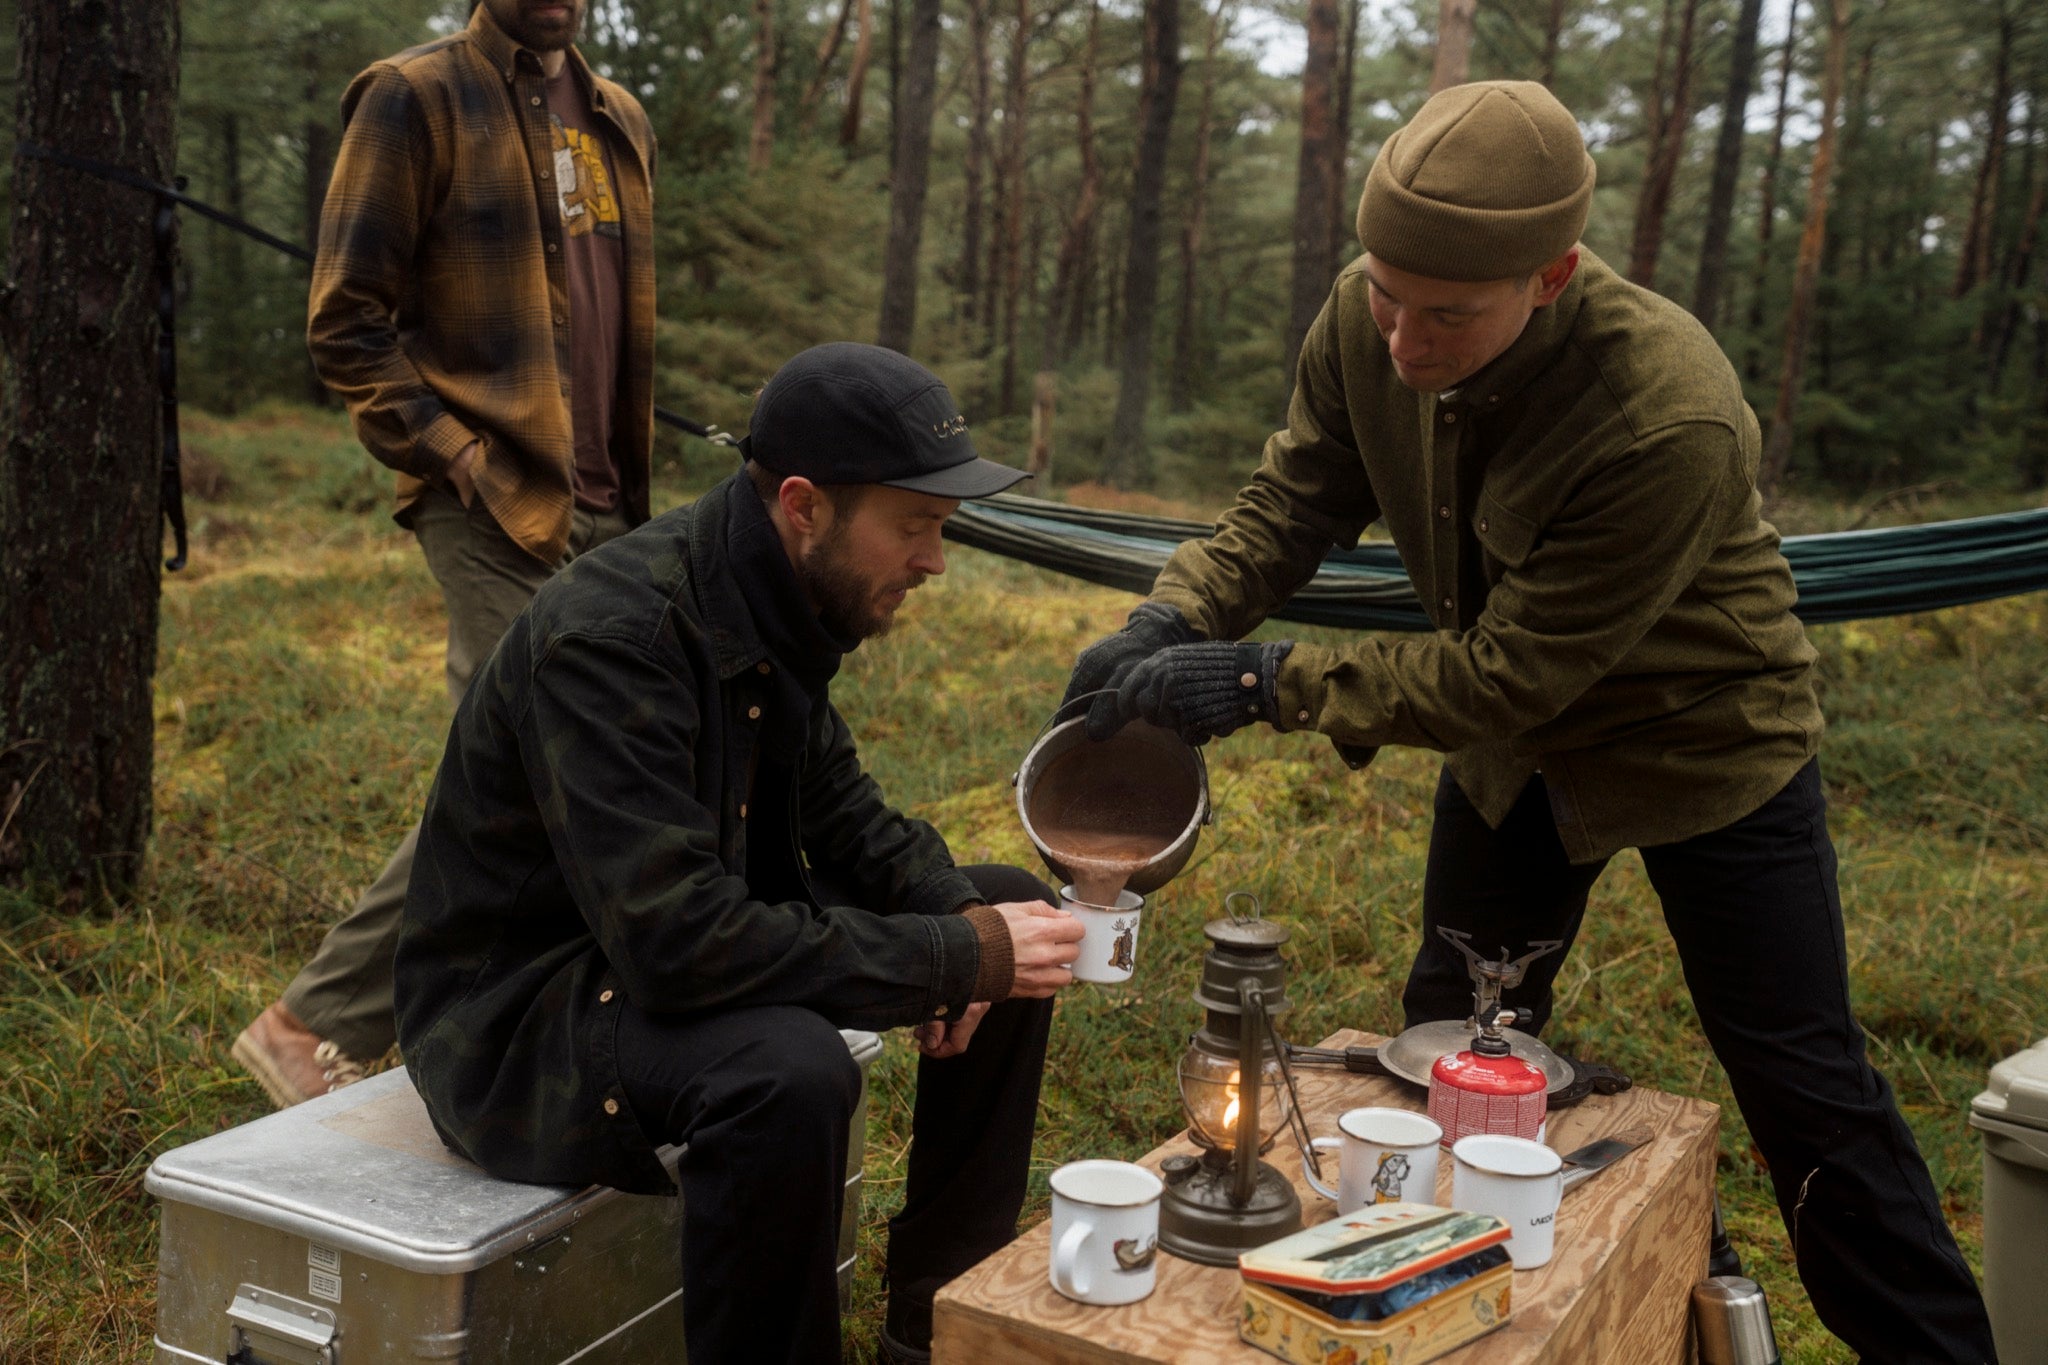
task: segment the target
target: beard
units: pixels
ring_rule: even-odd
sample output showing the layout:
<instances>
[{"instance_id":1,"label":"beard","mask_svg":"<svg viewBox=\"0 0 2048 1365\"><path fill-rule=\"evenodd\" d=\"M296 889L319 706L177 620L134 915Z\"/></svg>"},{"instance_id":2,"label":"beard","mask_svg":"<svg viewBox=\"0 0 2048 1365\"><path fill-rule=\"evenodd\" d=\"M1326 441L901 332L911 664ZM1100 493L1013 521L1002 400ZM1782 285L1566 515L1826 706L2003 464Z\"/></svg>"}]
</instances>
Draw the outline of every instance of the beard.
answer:
<instances>
[{"instance_id":1,"label":"beard","mask_svg":"<svg viewBox=\"0 0 2048 1365\"><path fill-rule=\"evenodd\" d=\"M884 635L894 626L895 608L883 599L896 590L908 591L920 585L927 575L917 574L902 582L882 583L862 571L846 552L845 519L835 523L818 543L804 554L798 570L810 596L816 602L820 623L837 640L855 642Z\"/></svg>"},{"instance_id":2,"label":"beard","mask_svg":"<svg viewBox=\"0 0 2048 1365\"><path fill-rule=\"evenodd\" d=\"M485 7L501 28L518 43L538 52L564 50L572 45L583 20L587 0L483 0ZM538 17L537 10L558 5L568 10L566 19L559 22Z\"/></svg>"}]
</instances>

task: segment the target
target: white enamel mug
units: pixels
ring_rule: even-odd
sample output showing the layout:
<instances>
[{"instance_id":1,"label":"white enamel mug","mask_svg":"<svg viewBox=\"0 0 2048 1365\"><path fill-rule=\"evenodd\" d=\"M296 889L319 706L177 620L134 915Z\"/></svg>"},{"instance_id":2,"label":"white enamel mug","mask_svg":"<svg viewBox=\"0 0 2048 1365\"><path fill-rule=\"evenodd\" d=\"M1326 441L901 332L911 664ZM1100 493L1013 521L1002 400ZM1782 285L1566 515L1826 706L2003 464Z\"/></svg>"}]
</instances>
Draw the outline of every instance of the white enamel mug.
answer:
<instances>
[{"instance_id":1,"label":"white enamel mug","mask_svg":"<svg viewBox=\"0 0 2048 1365\"><path fill-rule=\"evenodd\" d=\"M1305 1168L1304 1179L1323 1196L1336 1202L1340 1214L1348 1214L1368 1205L1395 1202L1434 1204L1442 1129L1430 1117L1404 1108L1362 1107L1346 1111L1337 1121L1341 1137L1313 1139L1316 1149L1339 1151L1339 1185L1332 1190Z\"/></svg>"},{"instance_id":2,"label":"white enamel mug","mask_svg":"<svg viewBox=\"0 0 2048 1365\"><path fill-rule=\"evenodd\" d=\"M1055 1170L1050 1177L1052 1196L1050 1282L1060 1294L1083 1303L1106 1306L1133 1303L1151 1294L1155 1286L1159 1204L1164 1185L1156 1174L1133 1163L1096 1159L1070 1163Z\"/></svg>"},{"instance_id":3,"label":"white enamel mug","mask_svg":"<svg viewBox=\"0 0 2048 1365\"><path fill-rule=\"evenodd\" d=\"M1120 892L1113 907L1096 906L1076 899L1072 885L1061 891L1061 906L1083 925L1084 934L1073 969L1076 980L1108 984L1128 980L1133 973L1143 898L1131 891Z\"/></svg>"},{"instance_id":4,"label":"white enamel mug","mask_svg":"<svg viewBox=\"0 0 2048 1365\"><path fill-rule=\"evenodd\" d=\"M1516 1270L1534 1269L1548 1263L1554 1252L1555 1222L1562 1194L1562 1161L1557 1152L1541 1143L1507 1135L1477 1134L1460 1139L1453 1148L1453 1208L1498 1216L1508 1223L1512 1234L1506 1246Z\"/></svg>"}]
</instances>

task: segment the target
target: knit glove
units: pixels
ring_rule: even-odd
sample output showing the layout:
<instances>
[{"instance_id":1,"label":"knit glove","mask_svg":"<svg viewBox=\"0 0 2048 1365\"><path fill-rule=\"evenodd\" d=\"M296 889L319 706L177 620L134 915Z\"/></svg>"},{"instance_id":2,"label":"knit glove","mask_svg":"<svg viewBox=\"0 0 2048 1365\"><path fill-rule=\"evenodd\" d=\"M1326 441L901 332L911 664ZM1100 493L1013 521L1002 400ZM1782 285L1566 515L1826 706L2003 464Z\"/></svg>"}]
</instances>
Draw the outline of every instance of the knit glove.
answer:
<instances>
[{"instance_id":1,"label":"knit glove","mask_svg":"<svg viewBox=\"0 0 2048 1365\"><path fill-rule=\"evenodd\" d=\"M1094 738L1106 738L1125 722L1117 711L1114 690L1135 664L1163 648L1194 642L1200 638L1177 609L1148 600L1137 605L1121 630L1092 644L1078 657L1061 703L1062 710L1076 699L1100 691L1108 694L1095 698L1087 713L1087 733Z\"/></svg>"},{"instance_id":2,"label":"knit glove","mask_svg":"<svg viewBox=\"0 0 2048 1365\"><path fill-rule=\"evenodd\" d=\"M1278 716L1277 676L1279 665L1294 645L1292 641L1269 643L1208 641L1167 647L1140 661L1123 676L1114 698L1116 721L1107 732L1136 717L1175 732L1185 743L1196 744L1231 733L1252 721L1274 722ZM1092 712L1087 730L1091 738L1107 738L1097 733Z\"/></svg>"}]
</instances>

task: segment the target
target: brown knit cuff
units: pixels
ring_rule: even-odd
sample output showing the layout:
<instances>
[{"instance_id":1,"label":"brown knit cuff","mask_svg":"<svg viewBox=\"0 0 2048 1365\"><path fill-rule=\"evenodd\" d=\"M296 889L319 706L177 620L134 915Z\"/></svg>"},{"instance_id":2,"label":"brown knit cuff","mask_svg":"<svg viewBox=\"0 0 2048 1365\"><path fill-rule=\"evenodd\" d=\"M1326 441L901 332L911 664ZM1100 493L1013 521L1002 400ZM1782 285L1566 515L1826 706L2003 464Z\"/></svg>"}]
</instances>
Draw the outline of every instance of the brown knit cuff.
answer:
<instances>
[{"instance_id":1,"label":"brown knit cuff","mask_svg":"<svg viewBox=\"0 0 2048 1365\"><path fill-rule=\"evenodd\" d=\"M1013 942L1004 916L991 904L974 904L959 911L974 928L979 941L979 964L971 999L978 1002L1000 1002L1008 999L1014 983L1015 969Z\"/></svg>"}]
</instances>

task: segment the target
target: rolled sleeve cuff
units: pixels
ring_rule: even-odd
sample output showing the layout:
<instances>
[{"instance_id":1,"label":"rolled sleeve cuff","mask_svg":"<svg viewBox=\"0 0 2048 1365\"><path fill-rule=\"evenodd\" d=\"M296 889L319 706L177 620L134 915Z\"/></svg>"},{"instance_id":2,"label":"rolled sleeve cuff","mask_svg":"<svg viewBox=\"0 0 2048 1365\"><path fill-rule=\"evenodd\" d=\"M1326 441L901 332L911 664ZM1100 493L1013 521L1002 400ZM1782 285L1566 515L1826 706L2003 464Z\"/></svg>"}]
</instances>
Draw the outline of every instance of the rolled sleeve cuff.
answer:
<instances>
[{"instance_id":1,"label":"rolled sleeve cuff","mask_svg":"<svg viewBox=\"0 0 2048 1365\"><path fill-rule=\"evenodd\" d=\"M1327 648L1298 642L1281 662L1277 676L1277 711L1275 726L1281 731L1319 730L1329 687L1328 674L1331 661Z\"/></svg>"},{"instance_id":2,"label":"rolled sleeve cuff","mask_svg":"<svg viewBox=\"0 0 2048 1365\"><path fill-rule=\"evenodd\" d=\"M444 411L431 422L417 443L415 461L418 467L409 471L417 477L430 482L446 479L451 465L465 447L479 438L476 433L451 414Z\"/></svg>"}]
</instances>

